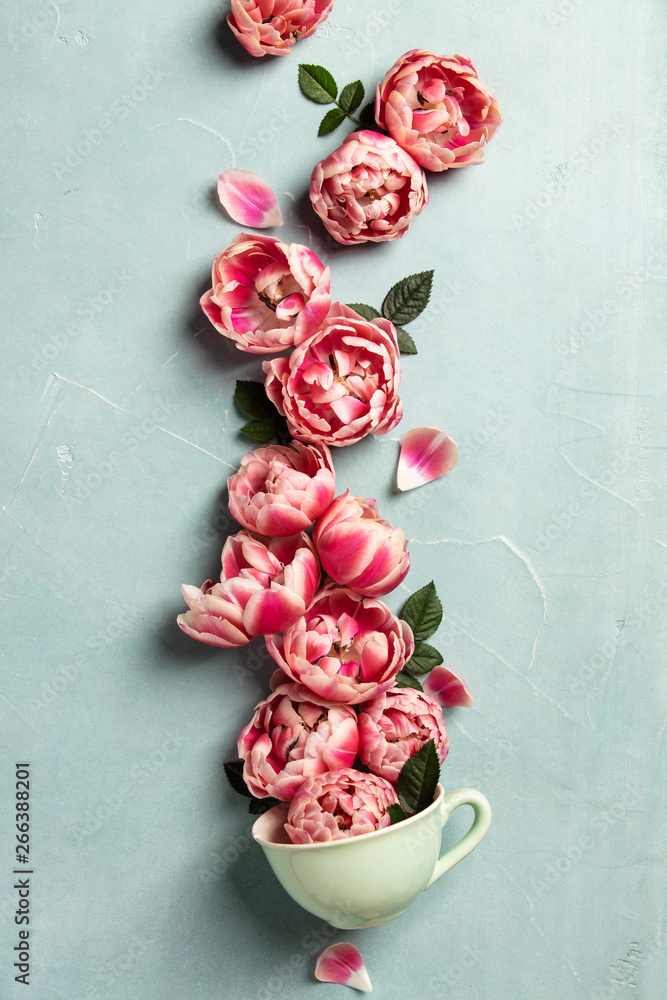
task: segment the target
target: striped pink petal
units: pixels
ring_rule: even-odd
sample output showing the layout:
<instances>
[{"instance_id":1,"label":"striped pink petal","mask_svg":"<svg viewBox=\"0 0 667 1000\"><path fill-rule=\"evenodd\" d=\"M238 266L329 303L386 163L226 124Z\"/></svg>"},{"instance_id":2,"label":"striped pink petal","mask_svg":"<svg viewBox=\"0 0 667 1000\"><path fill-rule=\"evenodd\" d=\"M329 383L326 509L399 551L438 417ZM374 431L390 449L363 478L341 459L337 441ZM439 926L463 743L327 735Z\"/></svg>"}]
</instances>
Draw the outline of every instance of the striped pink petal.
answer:
<instances>
[{"instance_id":1,"label":"striped pink petal","mask_svg":"<svg viewBox=\"0 0 667 1000\"><path fill-rule=\"evenodd\" d=\"M424 691L432 695L444 707L471 707L473 703L473 697L468 687L460 677L442 664L433 669L424 683Z\"/></svg>"},{"instance_id":2,"label":"striped pink petal","mask_svg":"<svg viewBox=\"0 0 667 1000\"><path fill-rule=\"evenodd\" d=\"M366 992L372 991L372 986L362 958L356 947L347 942L339 942L325 949L319 956L316 963L315 976L319 981L341 984Z\"/></svg>"},{"instance_id":3,"label":"striped pink petal","mask_svg":"<svg viewBox=\"0 0 667 1000\"><path fill-rule=\"evenodd\" d=\"M446 434L436 427L419 427L408 431L402 442L397 475L397 485L400 490L405 491L418 487L436 479L453 469L458 460L458 445Z\"/></svg>"},{"instance_id":4,"label":"striped pink petal","mask_svg":"<svg viewBox=\"0 0 667 1000\"><path fill-rule=\"evenodd\" d=\"M234 221L242 225L260 229L283 225L283 217L274 192L264 179L254 171L232 168L219 175L217 191L220 202Z\"/></svg>"}]
</instances>

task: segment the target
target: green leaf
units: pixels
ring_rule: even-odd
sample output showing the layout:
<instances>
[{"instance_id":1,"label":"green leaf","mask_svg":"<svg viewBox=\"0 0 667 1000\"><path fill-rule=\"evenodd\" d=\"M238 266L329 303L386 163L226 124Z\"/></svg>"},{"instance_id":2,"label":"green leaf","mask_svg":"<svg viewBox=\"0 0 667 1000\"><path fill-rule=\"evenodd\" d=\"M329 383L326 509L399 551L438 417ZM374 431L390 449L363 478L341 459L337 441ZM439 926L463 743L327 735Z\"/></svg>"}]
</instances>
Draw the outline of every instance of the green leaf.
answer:
<instances>
[{"instance_id":1,"label":"green leaf","mask_svg":"<svg viewBox=\"0 0 667 1000\"><path fill-rule=\"evenodd\" d=\"M415 674L420 674L427 673L435 667L443 662L443 658L439 651L425 642L416 642L413 655L406 665L405 669Z\"/></svg>"},{"instance_id":2,"label":"green leaf","mask_svg":"<svg viewBox=\"0 0 667 1000\"><path fill-rule=\"evenodd\" d=\"M243 425L240 429L241 433L245 434L253 439L264 442L269 442L276 436L276 432L274 422L267 420L253 420Z\"/></svg>"},{"instance_id":3,"label":"green leaf","mask_svg":"<svg viewBox=\"0 0 667 1000\"><path fill-rule=\"evenodd\" d=\"M418 351L413 339L403 327L396 327L398 345L400 352L408 354L417 354Z\"/></svg>"},{"instance_id":4,"label":"green leaf","mask_svg":"<svg viewBox=\"0 0 667 1000\"><path fill-rule=\"evenodd\" d=\"M348 308L352 309L356 312L363 318L369 321L375 318L380 317L380 313L373 307L362 303L347 304Z\"/></svg>"},{"instance_id":5,"label":"green leaf","mask_svg":"<svg viewBox=\"0 0 667 1000\"><path fill-rule=\"evenodd\" d=\"M318 136L322 136L333 132L345 120L346 116L345 112L336 107L327 112L321 122L318 131Z\"/></svg>"},{"instance_id":6,"label":"green leaf","mask_svg":"<svg viewBox=\"0 0 667 1000\"><path fill-rule=\"evenodd\" d=\"M279 804L279 800L269 797L261 799L252 797L249 803L249 813L253 815L261 815L269 809Z\"/></svg>"},{"instance_id":7,"label":"green leaf","mask_svg":"<svg viewBox=\"0 0 667 1000\"><path fill-rule=\"evenodd\" d=\"M358 117L362 124L371 128L376 127L375 112L375 104L373 100L363 107L359 113Z\"/></svg>"},{"instance_id":8,"label":"green leaf","mask_svg":"<svg viewBox=\"0 0 667 1000\"><path fill-rule=\"evenodd\" d=\"M404 606L399 617L406 621L413 631L415 639L418 642L428 639L437 629L441 622L443 613L441 602L437 596L434 583L431 582L410 597Z\"/></svg>"},{"instance_id":9,"label":"green leaf","mask_svg":"<svg viewBox=\"0 0 667 1000\"><path fill-rule=\"evenodd\" d=\"M400 804L396 803L390 805L387 811L390 817L391 825L394 825L399 822L408 818L408 816Z\"/></svg>"},{"instance_id":10,"label":"green leaf","mask_svg":"<svg viewBox=\"0 0 667 1000\"><path fill-rule=\"evenodd\" d=\"M423 692L423 687L417 679L404 671L399 671L396 675L394 679L395 686L398 688L404 688L409 687Z\"/></svg>"},{"instance_id":11,"label":"green leaf","mask_svg":"<svg viewBox=\"0 0 667 1000\"><path fill-rule=\"evenodd\" d=\"M239 761L233 761L224 764L224 770L230 784L234 790L245 797L252 798L251 794L246 785L243 779L243 763Z\"/></svg>"},{"instance_id":12,"label":"green leaf","mask_svg":"<svg viewBox=\"0 0 667 1000\"><path fill-rule=\"evenodd\" d=\"M298 68L298 79L300 88L305 97L318 104L329 104L336 100L337 93L337 86L333 77L326 69L318 65L306 64L300 64Z\"/></svg>"},{"instance_id":13,"label":"green leaf","mask_svg":"<svg viewBox=\"0 0 667 1000\"><path fill-rule=\"evenodd\" d=\"M240 409L249 416L258 420L264 420L271 419L275 408L268 399L263 382L237 380L234 398Z\"/></svg>"},{"instance_id":14,"label":"green leaf","mask_svg":"<svg viewBox=\"0 0 667 1000\"><path fill-rule=\"evenodd\" d=\"M411 756L400 771L396 788L400 803L406 812L413 814L417 813L428 807L433 801L439 778L440 766L434 740L429 740L422 748Z\"/></svg>"},{"instance_id":15,"label":"green leaf","mask_svg":"<svg viewBox=\"0 0 667 1000\"><path fill-rule=\"evenodd\" d=\"M396 324L404 324L413 320L421 313L428 303L431 292L434 271L430 270L407 276L392 287L385 298L382 307L382 315Z\"/></svg>"},{"instance_id":16,"label":"green leaf","mask_svg":"<svg viewBox=\"0 0 667 1000\"><path fill-rule=\"evenodd\" d=\"M346 112L353 112L361 103L365 95L364 85L358 80L346 85L341 92L339 102L341 108Z\"/></svg>"}]
</instances>

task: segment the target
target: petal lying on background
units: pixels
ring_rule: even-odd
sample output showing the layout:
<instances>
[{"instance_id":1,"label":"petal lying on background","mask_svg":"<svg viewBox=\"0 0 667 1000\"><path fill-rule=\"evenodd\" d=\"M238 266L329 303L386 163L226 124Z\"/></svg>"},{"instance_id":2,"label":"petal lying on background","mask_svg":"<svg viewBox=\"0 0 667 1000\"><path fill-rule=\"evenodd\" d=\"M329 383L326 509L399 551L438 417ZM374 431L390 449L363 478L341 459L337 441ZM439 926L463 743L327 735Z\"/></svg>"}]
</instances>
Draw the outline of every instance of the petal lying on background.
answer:
<instances>
[{"instance_id":1,"label":"petal lying on background","mask_svg":"<svg viewBox=\"0 0 667 1000\"><path fill-rule=\"evenodd\" d=\"M361 955L354 945L346 942L339 942L325 949L319 956L316 963L315 976L319 981L341 984L366 992L372 991L372 986Z\"/></svg>"},{"instance_id":2,"label":"petal lying on background","mask_svg":"<svg viewBox=\"0 0 667 1000\"><path fill-rule=\"evenodd\" d=\"M460 677L443 665L439 665L432 670L423 685L424 691L431 695L444 707L471 707L473 703L473 697L468 687Z\"/></svg>"},{"instance_id":3,"label":"petal lying on background","mask_svg":"<svg viewBox=\"0 0 667 1000\"><path fill-rule=\"evenodd\" d=\"M232 168L219 175L217 190L219 200L230 216L237 223L255 228L265 228L283 225L283 217L274 192L264 179L255 172L236 168Z\"/></svg>"},{"instance_id":4,"label":"petal lying on background","mask_svg":"<svg viewBox=\"0 0 667 1000\"><path fill-rule=\"evenodd\" d=\"M436 427L420 427L409 430L402 441L397 474L397 487L404 492L425 484L438 478L454 468L458 460L458 445L446 434Z\"/></svg>"}]
</instances>

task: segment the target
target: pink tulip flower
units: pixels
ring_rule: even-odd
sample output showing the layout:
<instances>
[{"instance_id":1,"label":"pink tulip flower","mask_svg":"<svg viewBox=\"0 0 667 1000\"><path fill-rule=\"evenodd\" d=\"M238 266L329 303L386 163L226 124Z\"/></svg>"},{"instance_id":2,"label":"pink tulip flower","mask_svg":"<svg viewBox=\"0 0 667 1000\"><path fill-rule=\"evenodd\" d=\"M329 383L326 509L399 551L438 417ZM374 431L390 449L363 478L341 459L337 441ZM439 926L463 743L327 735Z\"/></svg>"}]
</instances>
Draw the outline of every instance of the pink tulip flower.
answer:
<instances>
[{"instance_id":1,"label":"pink tulip flower","mask_svg":"<svg viewBox=\"0 0 667 1000\"><path fill-rule=\"evenodd\" d=\"M395 329L388 320L378 318L368 322L343 303L334 303L319 330L308 340L295 348L291 355L264 362L266 393L282 415L287 418L290 433L299 440L336 446L345 446L356 442L369 433L383 435L395 427L402 417L402 402L398 394L401 377L401 369Z\"/></svg>"},{"instance_id":2,"label":"pink tulip flower","mask_svg":"<svg viewBox=\"0 0 667 1000\"><path fill-rule=\"evenodd\" d=\"M259 798L271 796L289 802L305 779L335 769L352 766L359 748L359 739L357 719L354 709L347 706L322 707L306 701L293 702L289 696L279 690L258 705L252 720L244 728L238 736L238 754L244 761L243 777L252 795Z\"/></svg>"},{"instance_id":3,"label":"pink tulip flower","mask_svg":"<svg viewBox=\"0 0 667 1000\"><path fill-rule=\"evenodd\" d=\"M337 583L344 585L365 596L379 597L388 593L400 584L408 573L410 564L406 541L402 530L394 528L380 513L375 501L352 496L347 492L336 498L326 512L315 522L313 537L323 568Z\"/></svg>"},{"instance_id":4,"label":"pink tulip flower","mask_svg":"<svg viewBox=\"0 0 667 1000\"><path fill-rule=\"evenodd\" d=\"M269 445L249 452L243 457L240 470L228 479L229 506L232 516L247 529L272 537L292 535L308 529L313 521L326 510L333 498L335 490L335 474L331 454L326 445L305 445L297 441L290 446Z\"/></svg>"},{"instance_id":5,"label":"pink tulip flower","mask_svg":"<svg viewBox=\"0 0 667 1000\"><path fill-rule=\"evenodd\" d=\"M306 778L290 803L285 829L292 843L302 844L334 841L383 829L390 825L389 806L398 801L394 786L377 775L361 773L349 767Z\"/></svg>"},{"instance_id":6,"label":"pink tulip flower","mask_svg":"<svg viewBox=\"0 0 667 1000\"><path fill-rule=\"evenodd\" d=\"M479 78L475 64L465 55L441 56L427 50L414 49L400 57L377 88L375 107L376 122L425 169L436 171L482 162L484 147L500 126L502 119L494 94Z\"/></svg>"},{"instance_id":7,"label":"pink tulip flower","mask_svg":"<svg viewBox=\"0 0 667 1000\"><path fill-rule=\"evenodd\" d=\"M256 635L280 632L301 618L311 603L318 586L320 573L318 559L310 538L303 533L284 538L271 539L244 530L227 539L222 552L222 572L219 584L210 579L200 588L184 584L182 589L189 611L178 616L179 627L190 636L208 644L229 648L246 644Z\"/></svg>"},{"instance_id":8,"label":"pink tulip flower","mask_svg":"<svg viewBox=\"0 0 667 1000\"><path fill-rule=\"evenodd\" d=\"M266 55L284 55L290 52L295 42L311 36L317 28L330 14L334 0L231 0L231 13L227 19L228 24L237 39L252 56L259 57Z\"/></svg>"},{"instance_id":9,"label":"pink tulip flower","mask_svg":"<svg viewBox=\"0 0 667 1000\"><path fill-rule=\"evenodd\" d=\"M440 763L446 758L450 746L440 706L434 697L408 687L390 689L364 705L359 715L359 727L361 744L359 754L361 761L374 773L395 784L402 767L409 758L430 740L434 740Z\"/></svg>"},{"instance_id":10,"label":"pink tulip flower","mask_svg":"<svg viewBox=\"0 0 667 1000\"><path fill-rule=\"evenodd\" d=\"M371 130L363 130L350 134L340 147L315 166L311 177L310 196L313 207L332 237L340 243L347 245L370 241L374 242L395 240L404 236L414 217L422 211L429 199L425 176L415 159L390 137Z\"/></svg>"},{"instance_id":11,"label":"pink tulip flower","mask_svg":"<svg viewBox=\"0 0 667 1000\"><path fill-rule=\"evenodd\" d=\"M285 244L272 237L241 233L217 256L212 269L212 288L199 299L203 311L219 333L236 342L238 349L257 354L276 353L303 341L312 335L324 320L331 306L329 270L310 249L299 244Z\"/></svg>"},{"instance_id":12,"label":"pink tulip flower","mask_svg":"<svg viewBox=\"0 0 667 1000\"><path fill-rule=\"evenodd\" d=\"M330 585L319 592L303 618L286 630L284 636L266 635L267 648L285 676L295 682L299 687L283 684L277 689L289 691L292 698L306 697L319 704L361 704L390 688L396 675L410 658L414 650L413 634L407 623L399 619L378 599L363 597L347 588Z\"/></svg>"}]
</instances>

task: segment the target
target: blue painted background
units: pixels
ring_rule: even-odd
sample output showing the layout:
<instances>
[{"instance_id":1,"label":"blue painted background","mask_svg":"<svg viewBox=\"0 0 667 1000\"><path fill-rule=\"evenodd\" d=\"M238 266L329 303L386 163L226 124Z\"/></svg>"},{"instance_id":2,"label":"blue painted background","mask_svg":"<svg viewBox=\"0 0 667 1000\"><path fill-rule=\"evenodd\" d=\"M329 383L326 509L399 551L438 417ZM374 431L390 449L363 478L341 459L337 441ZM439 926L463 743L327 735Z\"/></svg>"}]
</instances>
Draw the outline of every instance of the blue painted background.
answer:
<instances>
[{"instance_id":1,"label":"blue painted background","mask_svg":"<svg viewBox=\"0 0 667 1000\"><path fill-rule=\"evenodd\" d=\"M2 558L0 900L1 996L24 996L13 980L13 765L23 758L32 764L33 875L31 996L37 1000L141 1000L342 996L341 988L313 982L314 957L332 939L351 939L361 948L378 997L490 1000L661 998L665 967L664 896L665 700L663 631L667 594L665 557L664 92L665 10L657 0L518 0L501 4L340 0L318 35L286 58L253 60L231 41L215 2L10 2L1 5L4 362L3 366ZM288 900L249 835L249 818L221 774L238 732L265 691L272 667L256 646L228 655L179 634L180 586L215 574L226 533L224 481L247 447L231 397L236 377L259 377L259 362L212 332L197 306L215 256L239 230L215 205L214 178L232 164L259 171L277 190L286 219L281 239L308 242L330 263L335 298L379 304L390 285L410 272L436 267L433 303L411 327L420 355L404 359L404 420L395 433L335 452L338 486L369 497L411 538L412 569L405 586L387 599L393 608L434 577L446 614L434 642L473 690L476 707L446 712L452 750L442 772L447 788L473 784L490 798L495 818L485 843L395 923L364 932L334 932ZM497 95L506 121L488 148L485 165L430 177L431 203L398 244L333 248L305 200L310 170L338 141L315 137L321 111L297 92L297 61L323 62L341 83L360 77L370 88L409 46L470 54ZM393 489L399 436L419 424L438 424L462 447L459 466L444 479L405 496ZM447 843L460 835L468 820L463 809L448 826Z\"/></svg>"}]
</instances>

